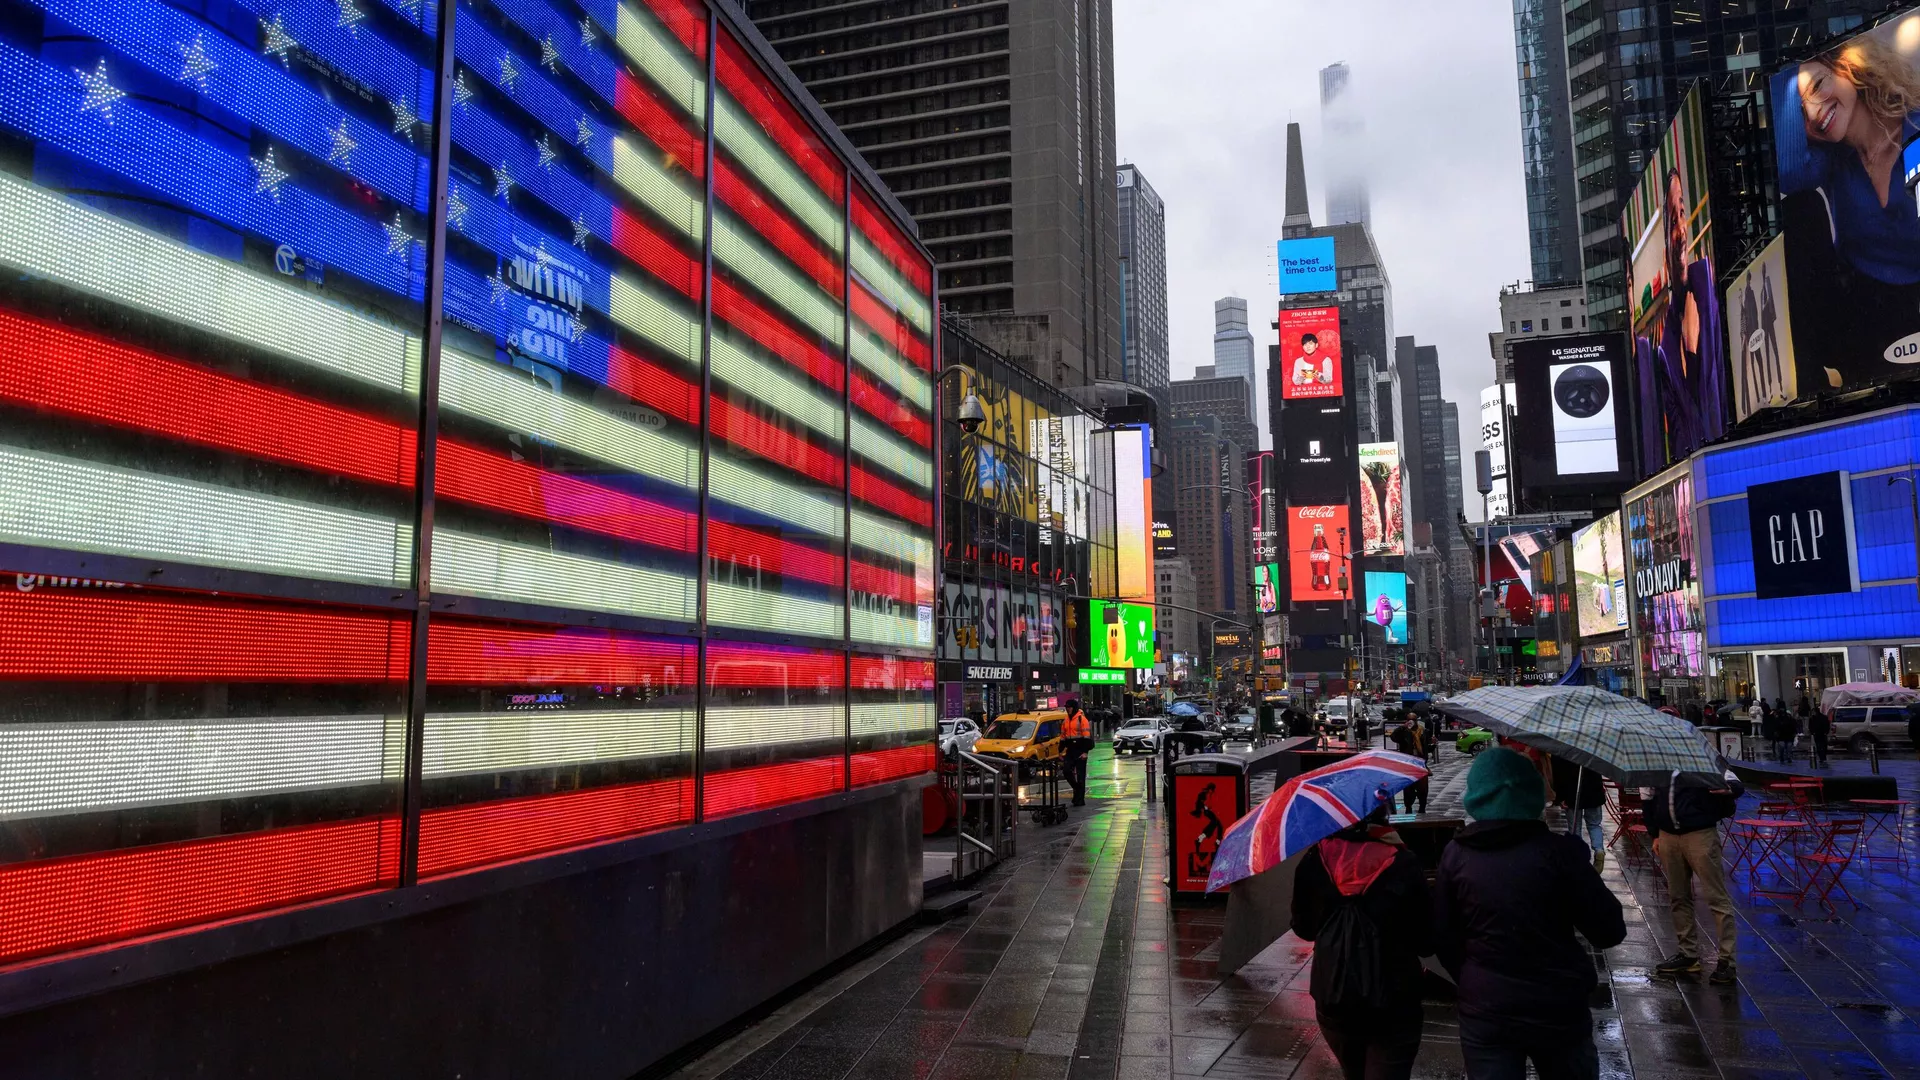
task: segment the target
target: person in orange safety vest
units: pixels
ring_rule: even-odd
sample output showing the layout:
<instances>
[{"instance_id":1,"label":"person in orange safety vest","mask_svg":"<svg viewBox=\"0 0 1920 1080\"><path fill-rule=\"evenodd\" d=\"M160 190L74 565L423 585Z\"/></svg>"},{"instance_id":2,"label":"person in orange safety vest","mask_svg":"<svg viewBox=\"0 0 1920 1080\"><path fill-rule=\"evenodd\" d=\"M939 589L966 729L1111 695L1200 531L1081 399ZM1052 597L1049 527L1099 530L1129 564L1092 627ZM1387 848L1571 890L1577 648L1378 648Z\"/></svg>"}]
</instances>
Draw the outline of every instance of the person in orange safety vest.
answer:
<instances>
[{"instance_id":1,"label":"person in orange safety vest","mask_svg":"<svg viewBox=\"0 0 1920 1080\"><path fill-rule=\"evenodd\" d=\"M1073 791L1073 806L1085 806L1087 758L1093 746L1092 728L1088 716L1081 708L1077 698L1069 698L1066 703L1066 718L1062 728L1067 776Z\"/></svg>"}]
</instances>

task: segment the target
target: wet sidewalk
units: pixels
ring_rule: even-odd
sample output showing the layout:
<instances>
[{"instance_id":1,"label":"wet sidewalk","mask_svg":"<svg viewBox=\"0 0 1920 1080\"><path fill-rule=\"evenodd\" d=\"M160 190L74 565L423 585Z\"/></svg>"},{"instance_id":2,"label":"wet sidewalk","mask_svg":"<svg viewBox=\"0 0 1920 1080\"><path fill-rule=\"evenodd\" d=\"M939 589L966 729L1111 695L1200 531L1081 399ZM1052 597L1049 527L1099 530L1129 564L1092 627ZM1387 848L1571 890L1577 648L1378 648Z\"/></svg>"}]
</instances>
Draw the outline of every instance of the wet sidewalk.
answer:
<instances>
[{"instance_id":1,"label":"wet sidewalk","mask_svg":"<svg viewBox=\"0 0 1920 1080\"><path fill-rule=\"evenodd\" d=\"M1288 935L1230 978L1214 973L1224 905L1172 905L1165 885L1166 847L1160 810L1140 798L1141 763L1095 757L1093 802L1064 826L1024 832L1019 858L988 873L970 913L940 926L912 931L676 1073L676 1080L837 1080L845 1078L985 1078L1336 1077L1340 1074L1317 1030L1307 986L1311 948ZM1739 892L1741 984L1729 988L1654 979L1649 969L1673 948L1663 884L1649 862L1624 867L1612 857L1604 877L1627 906L1628 939L1596 960L1602 975L1594 1014L1603 1075L1623 1077L1920 1077L1920 889L1913 868L1849 875L1860 911L1782 910ZM1417 1077L1463 1077L1452 1005L1429 1000ZM1435 810L1458 796L1466 762L1445 747L1434 786ZM1890 764L1910 798L1920 771L1910 761Z\"/></svg>"}]
</instances>

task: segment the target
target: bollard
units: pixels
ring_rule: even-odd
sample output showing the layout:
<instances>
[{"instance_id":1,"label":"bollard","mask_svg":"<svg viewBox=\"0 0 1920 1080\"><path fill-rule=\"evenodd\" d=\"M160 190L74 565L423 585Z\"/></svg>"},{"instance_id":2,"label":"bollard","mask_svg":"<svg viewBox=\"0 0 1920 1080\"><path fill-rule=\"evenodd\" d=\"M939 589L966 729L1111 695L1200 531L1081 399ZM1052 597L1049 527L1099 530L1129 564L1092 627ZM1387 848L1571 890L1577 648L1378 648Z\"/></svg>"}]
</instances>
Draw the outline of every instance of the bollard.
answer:
<instances>
[{"instance_id":1,"label":"bollard","mask_svg":"<svg viewBox=\"0 0 1920 1080\"><path fill-rule=\"evenodd\" d=\"M1145 798L1150 801L1156 799L1156 761L1158 754L1149 757L1146 763L1145 778Z\"/></svg>"},{"instance_id":2,"label":"bollard","mask_svg":"<svg viewBox=\"0 0 1920 1080\"><path fill-rule=\"evenodd\" d=\"M1877 776L1880 772L1879 761L1879 745L1877 741L1868 741L1867 750L1868 761L1871 773Z\"/></svg>"}]
</instances>

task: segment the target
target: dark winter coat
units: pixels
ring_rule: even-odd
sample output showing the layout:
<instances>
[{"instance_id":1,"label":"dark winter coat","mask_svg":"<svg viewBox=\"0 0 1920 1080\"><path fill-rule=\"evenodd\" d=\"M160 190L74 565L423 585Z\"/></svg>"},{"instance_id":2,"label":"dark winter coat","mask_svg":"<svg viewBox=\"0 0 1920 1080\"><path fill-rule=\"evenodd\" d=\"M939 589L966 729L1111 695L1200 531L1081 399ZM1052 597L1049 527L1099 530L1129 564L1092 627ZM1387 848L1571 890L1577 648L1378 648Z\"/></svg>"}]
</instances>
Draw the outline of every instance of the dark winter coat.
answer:
<instances>
[{"instance_id":1,"label":"dark winter coat","mask_svg":"<svg viewBox=\"0 0 1920 1080\"><path fill-rule=\"evenodd\" d=\"M1602 806L1607 801L1602 777L1592 769L1584 768L1556 757L1553 761L1553 789L1560 805L1572 806L1577 795L1577 808L1586 809Z\"/></svg>"},{"instance_id":2,"label":"dark winter coat","mask_svg":"<svg viewBox=\"0 0 1920 1080\"><path fill-rule=\"evenodd\" d=\"M1387 867L1361 892L1361 910L1371 919L1380 932L1382 973L1388 989L1388 1008L1417 1006L1421 996L1422 965L1419 958L1434 953L1433 920L1434 906L1420 861L1405 847L1396 849ZM1341 897L1317 845L1302 856L1295 874L1290 927L1301 940L1314 941Z\"/></svg>"},{"instance_id":3,"label":"dark winter coat","mask_svg":"<svg viewBox=\"0 0 1920 1080\"><path fill-rule=\"evenodd\" d=\"M1644 822L1651 838L1664 833L1681 834L1714 827L1721 820L1732 815L1737 807L1737 799L1745 790L1737 781L1723 780L1716 785L1696 775L1682 774L1676 782L1654 787L1652 796L1644 803Z\"/></svg>"},{"instance_id":4,"label":"dark winter coat","mask_svg":"<svg viewBox=\"0 0 1920 1080\"><path fill-rule=\"evenodd\" d=\"M1442 854L1435 890L1435 946L1440 960L1455 976L1459 993L1458 1012L1463 1029L1478 1027L1510 1040L1583 1038L1592 1030L1588 998L1596 983L1594 962L1575 932L1596 948L1613 947L1626 938L1622 907L1593 868L1587 844L1576 838L1551 832L1543 821L1479 821L1462 830Z\"/></svg>"}]
</instances>

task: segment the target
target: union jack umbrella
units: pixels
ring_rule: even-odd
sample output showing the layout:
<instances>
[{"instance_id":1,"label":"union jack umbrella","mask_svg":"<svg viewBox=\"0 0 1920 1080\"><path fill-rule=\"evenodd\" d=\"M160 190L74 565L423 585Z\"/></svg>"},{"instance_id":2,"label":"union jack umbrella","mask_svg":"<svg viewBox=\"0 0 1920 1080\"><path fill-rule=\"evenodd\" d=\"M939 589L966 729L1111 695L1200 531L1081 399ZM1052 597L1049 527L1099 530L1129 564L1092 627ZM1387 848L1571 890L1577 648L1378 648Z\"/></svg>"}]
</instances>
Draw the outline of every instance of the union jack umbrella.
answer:
<instances>
[{"instance_id":1,"label":"union jack umbrella","mask_svg":"<svg viewBox=\"0 0 1920 1080\"><path fill-rule=\"evenodd\" d=\"M1389 804L1396 793L1430 776L1421 759L1385 750L1369 750L1287 781L1256 809L1233 824L1220 841L1209 874L1208 891L1215 891L1271 868L1329 836L1363 819L1383 803Z\"/></svg>"}]
</instances>

